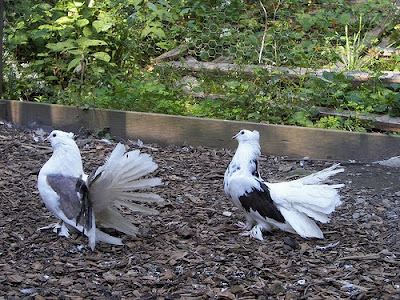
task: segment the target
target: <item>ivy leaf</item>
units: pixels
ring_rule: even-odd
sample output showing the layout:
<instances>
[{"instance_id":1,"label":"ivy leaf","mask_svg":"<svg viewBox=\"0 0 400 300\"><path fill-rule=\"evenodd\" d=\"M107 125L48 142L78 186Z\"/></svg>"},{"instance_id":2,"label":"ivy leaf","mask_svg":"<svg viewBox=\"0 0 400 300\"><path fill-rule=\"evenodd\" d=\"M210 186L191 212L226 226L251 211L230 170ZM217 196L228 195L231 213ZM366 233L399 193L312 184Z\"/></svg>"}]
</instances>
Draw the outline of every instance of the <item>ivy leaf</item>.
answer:
<instances>
[{"instance_id":1,"label":"ivy leaf","mask_svg":"<svg viewBox=\"0 0 400 300\"><path fill-rule=\"evenodd\" d=\"M111 59L110 55L105 52L96 52L91 55L97 59L101 60L105 62L109 62Z\"/></svg>"},{"instance_id":2,"label":"ivy leaf","mask_svg":"<svg viewBox=\"0 0 400 300\"><path fill-rule=\"evenodd\" d=\"M84 27L89 24L89 20L85 19L81 19L76 21L76 25L81 28Z\"/></svg>"},{"instance_id":3,"label":"ivy leaf","mask_svg":"<svg viewBox=\"0 0 400 300\"><path fill-rule=\"evenodd\" d=\"M81 57L77 57L75 58L68 64L67 71L69 71L73 68L77 67L79 64L81 60Z\"/></svg>"}]
</instances>

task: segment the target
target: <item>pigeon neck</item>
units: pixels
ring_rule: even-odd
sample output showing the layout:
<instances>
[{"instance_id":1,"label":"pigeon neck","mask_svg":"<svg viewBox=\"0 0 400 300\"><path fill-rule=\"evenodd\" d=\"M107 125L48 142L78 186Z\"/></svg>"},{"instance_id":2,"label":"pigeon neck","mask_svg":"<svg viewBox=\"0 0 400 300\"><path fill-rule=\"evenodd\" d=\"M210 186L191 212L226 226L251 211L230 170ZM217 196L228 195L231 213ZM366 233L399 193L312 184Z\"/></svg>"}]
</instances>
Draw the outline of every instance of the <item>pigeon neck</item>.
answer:
<instances>
[{"instance_id":1,"label":"pigeon neck","mask_svg":"<svg viewBox=\"0 0 400 300\"><path fill-rule=\"evenodd\" d=\"M53 150L53 154L50 160L52 161L51 165L57 168L58 173L70 176L80 177L83 173L83 169L81 157L79 149L76 145L72 145L69 147L56 147Z\"/></svg>"},{"instance_id":2,"label":"pigeon neck","mask_svg":"<svg viewBox=\"0 0 400 300\"><path fill-rule=\"evenodd\" d=\"M252 164L252 162L257 161L260 155L260 145L256 142L247 142L245 143L240 143L235 154L235 155L234 159L236 163L240 165L244 168L248 165Z\"/></svg>"}]
</instances>

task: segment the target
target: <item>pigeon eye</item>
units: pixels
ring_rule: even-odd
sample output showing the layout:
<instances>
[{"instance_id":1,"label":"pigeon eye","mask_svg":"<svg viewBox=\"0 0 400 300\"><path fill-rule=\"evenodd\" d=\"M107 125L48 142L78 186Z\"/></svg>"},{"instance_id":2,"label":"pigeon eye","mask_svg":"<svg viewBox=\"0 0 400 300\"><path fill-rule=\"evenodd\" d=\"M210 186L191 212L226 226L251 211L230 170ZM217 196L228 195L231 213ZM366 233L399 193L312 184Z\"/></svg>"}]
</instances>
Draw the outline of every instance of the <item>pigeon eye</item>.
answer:
<instances>
[{"instance_id":1,"label":"pigeon eye","mask_svg":"<svg viewBox=\"0 0 400 300\"><path fill-rule=\"evenodd\" d=\"M241 131L242 136L244 133L244 131Z\"/></svg>"},{"instance_id":2,"label":"pigeon eye","mask_svg":"<svg viewBox=\"0 0 400 300\"><path fill-rule=\"evenodd\" d=\"M56 133L52 133L54 134L51 136L56 137Z\"/></svg>"}]
</instances>

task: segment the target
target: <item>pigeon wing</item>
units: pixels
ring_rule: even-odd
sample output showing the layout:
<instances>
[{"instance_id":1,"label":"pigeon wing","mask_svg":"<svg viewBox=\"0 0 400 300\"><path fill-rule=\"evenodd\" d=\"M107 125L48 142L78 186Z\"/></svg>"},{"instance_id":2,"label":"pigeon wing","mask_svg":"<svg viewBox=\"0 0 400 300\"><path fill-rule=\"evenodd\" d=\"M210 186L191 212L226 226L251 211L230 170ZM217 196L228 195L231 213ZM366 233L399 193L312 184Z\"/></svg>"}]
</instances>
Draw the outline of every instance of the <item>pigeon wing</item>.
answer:
<instances>
[{"instance_id":1,"label":"pigeon wing","mask_svg":"<svg viewBox=\"0 0 400 300\"><path fill-rule=\"evenodd\" d=\"M90 201L87 197L87 188L86 184L83 184L83 179L71 176L66 176L55 174L47 176L47 182L49 185L59 197L59 209L66 219L59 215L58 217L71 226L87 235L89 239L89 245L93 251L95 246L96 236L96 230L94 214L91 208L91 203L82 203L81 199L86 198L85 201Z\"/></svg>"},{"instance_id":2,"label":"pigeon wing","mask_svg":"<svg viewBox=\"0 0 400 300\"><path fill-rule=\"evenodd\" d=\"M79 225L83 227L86 230L90 230L93 225L93 217L90 200L88 197L88 190L85 182L80 178L73 177L54 174L54 175L47 175L47 181L50 186L59 196L59 208L64 215L70 220L76 222L75 227Z\"/></svg>"},{"instance_id":3,"label":"pigeon wing","mask_svg":"<svg viewBox=\"0 0 400 300\"><path fill-rule=\"evenodd\" d=\"M81 203L76 190L76 186L79 178L74 177L59 175L54 174L54 175L47 175L47 181L50 186L58 195L60 197L59 202L59 207L60 209L68 219L72 220L76 219L79 214L81 210Z\"/></svg>"},{"instance_id":4,"label":"pigeon wing","mask_svg":"<svg viewBox=\"0 0 400 300\"><path fill-rule=\"evenodd\" d=\"M249 192L239 197L239 201L240 201L244 209L248 212L250 212L250 209L254 211L259 213L262 217L267 218L273 219L284 224L285 220L281 213L276 206L273 201L271 197L269 189L264 183L260 182L260 188L255 187Z\"/></svg>"}]
</instances>

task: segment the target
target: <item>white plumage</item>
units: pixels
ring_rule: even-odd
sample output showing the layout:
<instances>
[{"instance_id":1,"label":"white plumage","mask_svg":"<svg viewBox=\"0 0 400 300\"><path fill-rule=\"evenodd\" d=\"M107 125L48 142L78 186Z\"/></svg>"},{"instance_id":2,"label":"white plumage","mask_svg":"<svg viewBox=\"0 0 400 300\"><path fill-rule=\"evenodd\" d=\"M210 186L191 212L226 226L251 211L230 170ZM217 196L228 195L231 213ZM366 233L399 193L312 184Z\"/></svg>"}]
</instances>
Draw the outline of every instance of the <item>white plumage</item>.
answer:
<instances>
[{"instance_id":1,"label":"white plumage","mask_svg":"<svg viewBox=\"0 0 400 300\"><path fill-rule=\"evenodd\" d=\"M345 170L337 164L311 175L293 181L276 183L267 183L261 177L258 170L258 159L260 155L259 135L258 131L242 130L233 137L238 141L239 145L233 158L225 173L224 180L224 189L226 194L238 208L244 212L247 224L239 223L240 228L247 230L243 234L262 240L262 230L270 230L276 228L292 233L296 233L305 238L324 238L322 232L314 220L324 223L329 221L329 216L341 202L337 189L345 186L341 184L330 185L322 183L330 177Z\"/></svg>"},{"instance_id":2,"label":"white plumage","mask_svg":"<svg viewBox=\"0 0 400 300\"><path fill-rule=\"evenodd\" d=\"M88 236L90 248L94 249L95 243L100 241L117 245L122 245L122 239L111 236L95 227L99 226L105 228L112 228L130 235L135 235L138 231L137 227L121 214L117 207L124 207L137 211L154 214L158 211L144 206L137 203L151 203L163 201L157 194L136 192L140 190L150 188L161 184L161 178L141 178L157 169L157 165L148 154L141 153L137 150L126 152L125 146L119 142L104 165L100 167L90 176L84 175L80 151L73 138L74 134L53 130L47 139L51 142L53 153L51 157L44 165L38 174L38 189L41 197L47 208L58 218L62 221L60 235L69 236L69 228L74 228Z\"/></svg>"}]
</instances>

